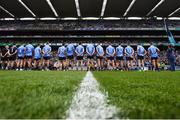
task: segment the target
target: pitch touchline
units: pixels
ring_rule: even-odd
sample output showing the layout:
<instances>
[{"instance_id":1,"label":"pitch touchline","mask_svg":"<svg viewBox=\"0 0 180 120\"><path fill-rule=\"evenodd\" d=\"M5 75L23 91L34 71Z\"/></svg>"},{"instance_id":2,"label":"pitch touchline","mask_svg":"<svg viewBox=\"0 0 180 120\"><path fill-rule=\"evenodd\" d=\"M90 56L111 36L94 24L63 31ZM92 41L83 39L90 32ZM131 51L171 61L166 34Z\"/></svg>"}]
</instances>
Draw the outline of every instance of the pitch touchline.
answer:
<instances>
[{"instance_id":1,"label":"pitch touchline","mask_svg":"<svg viewBox=\"0 0 180 120\"><path fill-rule=\"evenodd\" d=\"M107 96L104 95L99 89L99 85L97 81L94 77L90 71L89 70L81 83L79 88L74 97L72 101L72 103L68 111L67 112L67 119L102 119L113 118L117 119L116 114L117 116L117 108L113 106L107 104Z\"/></svg>"}]
</instances>

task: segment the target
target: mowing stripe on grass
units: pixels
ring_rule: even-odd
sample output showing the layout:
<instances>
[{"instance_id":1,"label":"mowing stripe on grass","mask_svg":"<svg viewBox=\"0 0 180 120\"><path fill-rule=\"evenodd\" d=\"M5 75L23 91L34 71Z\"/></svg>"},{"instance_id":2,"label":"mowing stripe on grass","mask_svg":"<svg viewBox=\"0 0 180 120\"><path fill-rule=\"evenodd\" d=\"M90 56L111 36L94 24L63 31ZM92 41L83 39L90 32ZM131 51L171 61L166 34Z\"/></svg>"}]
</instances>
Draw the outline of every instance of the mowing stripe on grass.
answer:
<instances>
[{"instance_id":1,"label":"mowing stripe on grass","mask_svg":"<svg viewBox=\"0 0 180 120\"><path fill-rule=\"evenodd\" d=\"M74 97L72 101L72 103L68 111L67 112L67 119L101 119L116 118L117 120L116 114L117 116L117 111L116 107L112 106L107 104L107 96L106 96L100 91L99 90L99 84L90 71L89 70L81 83L79 88Z\"/></svg>"}]
</instances>

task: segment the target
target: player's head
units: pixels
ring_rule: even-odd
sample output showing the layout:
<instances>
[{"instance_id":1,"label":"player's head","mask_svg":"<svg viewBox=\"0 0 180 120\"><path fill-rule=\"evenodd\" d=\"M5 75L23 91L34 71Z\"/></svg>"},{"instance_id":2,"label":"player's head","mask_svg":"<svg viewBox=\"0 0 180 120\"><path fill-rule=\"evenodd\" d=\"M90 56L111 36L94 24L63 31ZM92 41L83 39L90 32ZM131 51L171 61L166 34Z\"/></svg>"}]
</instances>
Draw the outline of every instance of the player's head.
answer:
<instances>
[{"instance_id":1,"label":"player's head","mask_svg":"<svg viewBox=\"0 0 180 120\"><path fill-rule=\"evenodd\" d=\"M128 41L127 44L127 46L130 46L130 41Z\"/></svg>"},{"instance_id":2,"label":"player's head","mask_svg":"<svg viewBox=\"0 0 180 120\"><path fill-rule=\"evenodd\" d=\"M82 45L82 42L79 42L78 45Z\"/></svg>"},{"instance_id":3,"label":"player's head","mask_svg":"<svg viewBox=\"0 0 180 120\"><path fill-rule=\"evenodd\" d=\"M37 47L40 47L40 44L38 42Z\"/></svg>"},{"instance_id":4,"label":"player's head","mask_svg":"<svg viewBox=\"0 0 180 120\"><path fill-rule=\"evenodd\" d=\"M5 48L8 49L9 49L9 45L6 45Z\"/></svg>"},{"instance_id":5,"label":"player's head","mask_svg":"<svg viewBox=\"0 0 180 120\"><path fill-rule=\"evenodd\" d=\"M150 45L154 45L153 41L152 43L151 41Z\"/></svg>"},{"instance_id":6,"label":"player's head","mask_svg":"<svg viewBox=\"0 0 180 120\"><path fill-rule=\"evenodd\" d=\"M65 46L65 42L64 44L63 42L61 46Z\"/></svg>"},{"instance_id":7,"label":"player's head","mask_svg":"<svg viewBox=\"0 0 180 120\"><path fill-rule=\"evenodd\" d=\"M17 46L17 44L15 43L12 44L15 46Z\"/></svg>"},{"instance_id":8,"label":"player's head","mask_svg":"<svg viewBox=\"0 0 180 120\"><path fill-rule=\"evenodd\" d=\"M168 48L172 48L174 45L175 44L169 43L168 46Z\"/></svg>"},{"instance_id":9,"label":"player's head","mask_svg":"<svg viewBox=\"0 0 180 120\"><path fill-rule=\"evenodd\" d=\"M142 43L140 42L139 41L137 45L142 46Z\"/></svg>"},{"instance_id":10,"label":"player's head","mask_svg":"<svg viewBox=\"0 0 180 120\"><path fill-rule=\"evenodd\" d=\"M45 45L49 45L49 42L46 42Z\"/></svg>"}]
</instances>

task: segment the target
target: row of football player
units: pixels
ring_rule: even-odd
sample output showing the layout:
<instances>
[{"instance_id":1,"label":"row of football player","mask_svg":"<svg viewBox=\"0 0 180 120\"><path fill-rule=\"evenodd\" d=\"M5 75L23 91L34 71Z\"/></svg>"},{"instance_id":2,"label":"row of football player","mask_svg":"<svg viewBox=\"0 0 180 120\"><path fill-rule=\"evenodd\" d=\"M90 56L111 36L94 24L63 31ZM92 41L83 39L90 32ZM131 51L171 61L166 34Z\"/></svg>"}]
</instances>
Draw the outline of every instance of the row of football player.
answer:
<instances>
[{"instance_id":1,"label":"row of football player","mask_svg":"<svg viewBox=\"0 0 180 120\"><path fill-rule=\"evenodd\" d=\"M145 48L142 45L138 44L136 52L137 52L137 56L135 56L135 50L128 44L125 48L120 45L116 48L111 45L109 45L104 51L104 48L100 45L96 46L92 44L87 44L86 48L80 43L76 47L72 44L68 44L67 46L61 45L58 49L57 55L59 59L59 68L68 69L69 66L84 67L83 60L86 52L87 56L87 63L88 69L89 69L94 66L94 60L96 60L97 64L97 69L103 69L104 63L104 59L108 60L107 61L107 68L117 69L121 68L122 69L126 69L128 70L132 68L134 59L135 60L136 57L138 61L138 67L142 68L143 70L144 66L144 58L147 54L148 55L150 60L151 60L153 66L153 70L158 69L158 55L160 51L157 47L152 44L151 45L146 52ZM49 69L50 61L52 57L52 49L48 42L46 43L44 47L41 49L40 45L37 45L35 49L32 44L22 45L17 48L14 44L10 49L9 46L5 46L5 48L1 50L1 59L3 64L4 68L9 69L14 68L14 63L17 58L17 64L16 66L17 70L22 70L25 68L31 69L34 68L38 68ZM126 60L126 64L124 63L124 59ZM75 59L73 58L76 58L76 62L74 61ZM94 59L95 57L96 55L96 59ZM32 67L32 63L33 61L33 65Z\"/></svg>"}]
</instances>

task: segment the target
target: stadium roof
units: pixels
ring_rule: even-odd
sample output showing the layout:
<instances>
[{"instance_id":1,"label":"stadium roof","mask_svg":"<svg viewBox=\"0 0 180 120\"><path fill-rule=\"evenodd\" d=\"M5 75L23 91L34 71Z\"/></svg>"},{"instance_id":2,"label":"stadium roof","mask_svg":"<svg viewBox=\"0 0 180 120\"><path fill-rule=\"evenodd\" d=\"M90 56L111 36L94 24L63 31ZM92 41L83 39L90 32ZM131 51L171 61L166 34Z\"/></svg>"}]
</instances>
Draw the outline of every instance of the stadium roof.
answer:
<instances>
[{"instance_id":1,"label":"stadium roof","mask_svg":"<svg viewBox=\"0 0 180 120\"><path fill-rule=\"evenodd\" d=\"M104 18L113 18L115 19L129 17L139 17L144 18L149 17L153 17L155 16L164 18L171 17L180 17L180 0L0 0L0 19L9 18L21 18L25 19L27 18L31 19L36 18L56 18L71 19L82 18L84 19L89 18L93 19Z\"/></svg>"}]
</instances>

